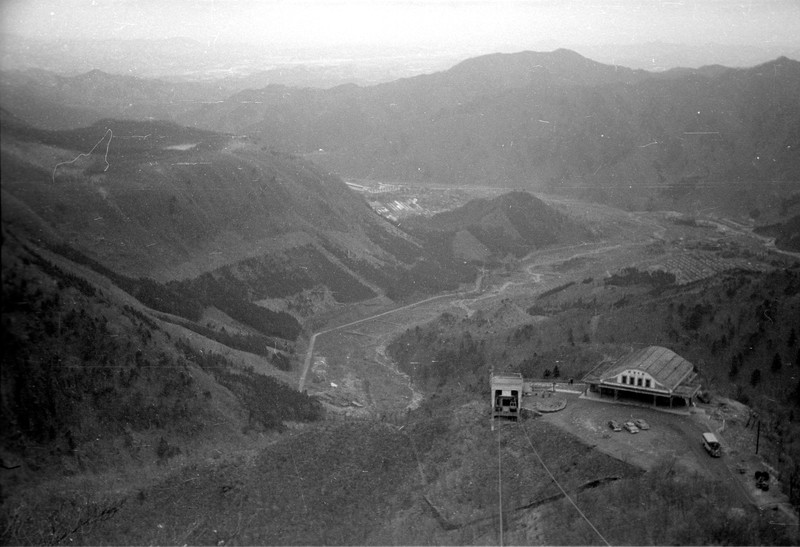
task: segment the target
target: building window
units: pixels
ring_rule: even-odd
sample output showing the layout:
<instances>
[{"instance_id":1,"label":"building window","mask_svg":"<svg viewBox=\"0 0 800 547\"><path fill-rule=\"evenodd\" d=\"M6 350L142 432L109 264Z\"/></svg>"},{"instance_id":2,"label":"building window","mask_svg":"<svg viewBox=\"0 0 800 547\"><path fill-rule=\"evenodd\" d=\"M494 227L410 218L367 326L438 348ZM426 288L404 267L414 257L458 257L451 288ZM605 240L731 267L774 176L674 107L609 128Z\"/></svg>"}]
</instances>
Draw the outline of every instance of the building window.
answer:
<instances>
[{"instance_id":1,"label":"building window","mask_svg":"<svg viewBox=\"0 0 800 547\"><path fill-rule=\"evenodd\" d=\"M645 382L645 387L650 388L651 386L651 381L650 379L646 379Z\"/></svg>"},{"instance_id":2,"label":"building window","mask_svg":"<svg viewBox=\"0 0 800 547\"><path fill-rule=\"evenodd\" d=\"M627 384L628 382L628 377L625 375L624 374L621 378L621 383L623 384Z\"/></svg>"},{"instance_id":3,"label":"building window","mask_svg":"<svg viewBox=\"0 0 800 547\"><path fill-rule=\"evenodd\" d=\"M642 378L640 377L638 378L637 379L637 386L641 387L642 385Z\"/></svg>"}]
</instances>

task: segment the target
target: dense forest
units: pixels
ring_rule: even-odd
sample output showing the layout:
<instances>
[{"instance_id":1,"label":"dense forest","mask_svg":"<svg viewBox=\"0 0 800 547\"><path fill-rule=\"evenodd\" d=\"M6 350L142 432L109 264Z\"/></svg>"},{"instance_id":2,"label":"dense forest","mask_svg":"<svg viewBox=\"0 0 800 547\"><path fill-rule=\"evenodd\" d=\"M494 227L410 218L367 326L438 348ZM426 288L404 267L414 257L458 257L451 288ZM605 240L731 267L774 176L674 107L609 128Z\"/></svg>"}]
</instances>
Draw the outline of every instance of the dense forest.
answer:
<instances>
[{"instance_id":1,"label":"dense forest","mask_svg":"<svg viewBox=\"0 0 800 547\"><path fill-rule=\"evenodd\" d=\"M115 295L16 241L4 232L2 292L2 362L1 375L2 408L0 428L5 449L24 459L30 469L49 468L54 465L98 469L112 463L104 459L115 439L126 438L131 442L122 450L130 456L140 450L130 436L160 430L180 430L186 439L199 434L216 413L214 399L224 391L232 395L254 428L281 429L284 421L318 420L323 414L318 402L273 379L244 368L222 356L198 350L162 329L158 320L138 306L120 302ZM158 458L175 456L181 450L173 443L156 447ZM285 356L272 355L270 360L279 368L289 367ZM242 345L253 342L252 338L228 335Z\"/></svg>"},{"instance_id":2,"label":"dense forest","mask_svg":"<svg viewBox=\"0 0 800 547\"><path fill-rule=\"evenodd\" d=\"M484 393L489 369L518 371L530 378L580 379L606 357L623 355L633 347L665 345L693 363L706 389L750 406L761 416L761 433L770 444L767 454L771 464L779 470L793 503L800 508L800 382L794 369L800 361L799 325L800 309L800 271L796 267L765 273L739 270L686 285L673 284L667 276L626 269L604 280L569 283L542 294L528 311L530 321L507 324L503 319L503 307L514 306L508 301L495 314L479 312L468 318L446 313L431 323L408 330L389 346L390 353L407 373L430 393L457 391Z\"/></svg>"}]
</instances>

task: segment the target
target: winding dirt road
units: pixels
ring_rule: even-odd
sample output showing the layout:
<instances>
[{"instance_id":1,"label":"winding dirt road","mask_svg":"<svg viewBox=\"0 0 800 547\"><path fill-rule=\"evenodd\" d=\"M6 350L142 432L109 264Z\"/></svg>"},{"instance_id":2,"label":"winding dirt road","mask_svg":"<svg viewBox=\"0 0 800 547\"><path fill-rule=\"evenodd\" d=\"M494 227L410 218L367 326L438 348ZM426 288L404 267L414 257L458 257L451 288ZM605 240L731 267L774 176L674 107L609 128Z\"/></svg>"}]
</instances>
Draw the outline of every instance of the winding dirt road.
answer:
<instances>
[{"instance_id":1,"label":"winding dirt road","mask_svg":"<svg viewBox=\"0 0 800 547\"><path fill-rule=\"evenodd\" d=\"M358 325L374 321L383 317L392 315L440 300L459 298L460 294L446 294L428 298L411 304L396 308L354 321L317 332L310 337L299 382L299 391L304 391L307 376L312 360L315 344L318 337Z\"/></svg>"}]
</instances>

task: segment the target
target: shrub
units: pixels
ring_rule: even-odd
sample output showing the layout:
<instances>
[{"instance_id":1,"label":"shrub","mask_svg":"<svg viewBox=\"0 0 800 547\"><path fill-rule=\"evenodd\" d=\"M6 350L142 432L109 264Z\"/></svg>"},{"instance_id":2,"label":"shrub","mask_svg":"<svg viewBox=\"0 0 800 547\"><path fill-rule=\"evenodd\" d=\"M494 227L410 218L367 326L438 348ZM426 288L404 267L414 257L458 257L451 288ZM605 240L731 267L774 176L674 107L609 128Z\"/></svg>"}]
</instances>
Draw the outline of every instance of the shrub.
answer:
<instances>
[{"instance_id":1,"label":"shrub","mask_svg":"<svg viewBox=\"0 0 800 547\"><path fill-rule=\"evenodd\" d=\"M172 445L162 436L156 448L156 454L159 460L159 462L163 462L172 458L180 454L181 452L180 448L176 446Z\"/></svg>"}]
</instances>

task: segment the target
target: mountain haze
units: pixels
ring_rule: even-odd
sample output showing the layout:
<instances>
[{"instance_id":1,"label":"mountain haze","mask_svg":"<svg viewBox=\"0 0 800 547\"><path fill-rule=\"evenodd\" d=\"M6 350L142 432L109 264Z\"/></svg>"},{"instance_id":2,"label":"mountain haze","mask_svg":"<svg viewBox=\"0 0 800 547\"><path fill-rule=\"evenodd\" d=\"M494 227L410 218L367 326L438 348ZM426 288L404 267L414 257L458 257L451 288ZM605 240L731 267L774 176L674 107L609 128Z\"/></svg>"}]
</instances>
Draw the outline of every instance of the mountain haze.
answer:
<instances>
[{"instance_id":1,"label":"mountain haze","mask_svg":"<svg viewBox=\"0 0 800 547\"><path fill-rule=\"evenodd\" d=\"M783 58L748 69L713 68L655 74L596 63L571 52L559 50L549 53L496 54L466 61L447 71L365 88L345 86L328 90L291 89L277 86L242 92L218 104L204 106L184 121L198 126L259 135L268 145L311 155L317 163L346 176L384 180L411 180L451 184L485 184L577 193L595 199L643 208L651 199L664 205L685 207L696 199L707 203L731 185L744 192L722 205L740 215L747 206L769 207L792 191L781 185L797 180L800 115L800 101L794 92L800 79L800 62ZM705 193L696 191L708 185L719 187Z\"/></svg>"},{"instance_id":2,"label":"mountain haze","mask_svg":"<svg viewBox=\"0 0 800 547\"><path fill-rule=\"evenodd\" d=\"M31 125L45 129L64 129L90 125L104 118L139 120L173 120L180 113L197 108L198 104L221 100L230 92L221 84L194 82L170 82L154 79L146 79L129 75L110 74L97 69L73 76L65 76L39 69L4 71L0 80L0 91L3 107L11 111Z\"/></svg>"},{"instance_id":3,"label":"mountain haze","mask_svg":"<svg viewBox=\"0 0 800 547\"><path fill-rule=\"evenodd\" d=\"M5 229L93 269L156 309L197 322L208 307L218 308L264 335L295 340L301 325L285 312L293 308L299 319L339 303L352 303L385 295L394 300L454 288L473 279L477 266L450 244L443 248L439 229L398 228L373 212L361 196L351 191L337 176L321 173L305 160L266 149L249 138L178 126L169 122L105 120L87 128L53 131L32 128L3 110L2 148L3 220ZM552 235L564 222L534 197L520 193L512 209L518 226L540 226L535 234L498 231L490 221L479 226L467 223L456 231L469 229L485 246L473 260L495 259L509 253L518 254L556 241L577 241L587 232L579 230Z\"/></svg>"},{"instance_id":4,"label":"mountain haze","mask_svg":"<svg viewBox=\"0 0 800 547\"><path fill-rule=\"evenodd\" d=\"M320 174L303 162L281 154L266 152L245 139L180 127L166 122L138 122L107 120L86 129L54 132L3 126L3 192L8 196L9 215L3 218L13 223L12 203L22 203L15 211L30 222L37 222L62 235L95 258L128 275L145 275L164 280L185 277L214 264L223 265L256 254L259 248L271 249L293 244L292 239L303 233L348 233L358 241L352 247L366 253L380 252L362 233L373 226L388 226L337 179ZM92 155L69 162L99 144Z\"/></svg>"},{"instance_id":5,"label":"mountain haze","mask_svg":"<svg viewBox=\"0 0 800 547\"><path fill-rule=\"evenodd\" d=\"M223 83L178 83L107 74L96 70L69 78L39 70L11 71L3 75L3 107L31 125L52 129L88 125L104 118L145 120L151 118L169 119L188 126L254 137L270 149L307 156L323 169L347 177L387 180L406 180L451 185L490 185L564 193L635 208L664 207L689 210L713 204L742 217L755 210L779 209L793 193L800 168L798 157L800 105L794 91L800 82L800 63L784 57L750 68L703 67L654 73L595 62L567 49L547 53L531 52L486 55L461 62L448 70L365 87L349 84L327 89L301 88L275 85L238 92Z\"/></svg>"}]
</instances>

